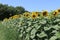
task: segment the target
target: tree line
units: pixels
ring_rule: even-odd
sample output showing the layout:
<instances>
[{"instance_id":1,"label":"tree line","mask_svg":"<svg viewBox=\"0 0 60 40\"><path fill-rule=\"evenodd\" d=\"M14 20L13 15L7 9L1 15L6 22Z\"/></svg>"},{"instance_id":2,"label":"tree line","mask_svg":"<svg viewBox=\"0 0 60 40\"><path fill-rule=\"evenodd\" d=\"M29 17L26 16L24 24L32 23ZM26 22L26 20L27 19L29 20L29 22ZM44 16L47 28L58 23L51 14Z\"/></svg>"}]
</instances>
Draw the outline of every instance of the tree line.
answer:
<instances>
[{"instance_id":1,"label":"tree line","mask_svg":"<svg viewBox=\"0 0 60 40\"><path fill-rule=\"evenodd\" d=\"M17 14L21 14L25 12L26 12L25 8L21 6L15 6L17 7L9 6L6 4L0 4L0 20L3 20L5 18L9 18L9 17Z\"/></svg>"}]
</instances>

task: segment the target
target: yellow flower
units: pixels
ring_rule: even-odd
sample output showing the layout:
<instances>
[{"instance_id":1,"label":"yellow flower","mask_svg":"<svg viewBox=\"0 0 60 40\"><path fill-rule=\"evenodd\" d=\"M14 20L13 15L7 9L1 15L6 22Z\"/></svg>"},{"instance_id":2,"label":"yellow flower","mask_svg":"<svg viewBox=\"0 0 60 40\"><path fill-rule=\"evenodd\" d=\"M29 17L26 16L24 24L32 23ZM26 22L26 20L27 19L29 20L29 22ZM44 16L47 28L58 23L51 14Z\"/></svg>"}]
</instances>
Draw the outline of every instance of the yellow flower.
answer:
<instances>
[{"instance_id":1,"label":"yellow flower","mask_svg":"<svg viewBox=\"0 0 60 40\"><path fill-rule=\"evenodd\" d=\"M60 12L60 9L58 9L58 12Z\"/></svg>"},{"instance_id":2,"label":"yellow flower","mask_svg":"<svg viewBox=\"0 0 60 40\"><path fill-rule=\"evenodd\" d=\"M23 13L23 16L25 16L25 13Z\"/></svg>"},{"instance_id":3,"label":"yellow flower","mask_svg":"<svg viewBox=\"0 0 60 40\"><path fill-rule=\"evenodd\" d=\"M11 17L13 17L13 19L15 19L19 18L19 15L15 15Z\"/></svg>"},{"instance_id":4,"label":"yellow flower","mask_svg":"<svg viewBox=\"0 0 60 40\"><path fill-rule=\"evenodd\" d=\"M37 14L34 12L32 12L32 16L31 16L33 19L37 18Z\"/></svg>"},{"instance_id":5,"label":"yellow flower","mask_svg":"<svg viewBox=\"0 0 60 40\"><path fill-rule=\"evenodd\" d=\"M23 15L24 17L29 18L30 17L30 13L29 12L25 12Z\"/></svg>"},{"instance_id":6,"label":"yellow flower","mask_svg":"<svg viewBox=\"0 0 60 40\"><path fill-rule=\"evenodd\" d=\"M58 15L58 11L56 9L53 13L54 16L57 16Z\"/></svg>"},{"instance_id":7,"label":"yellow flower","mask_svg":"<svg viewBox=\"0 0 60 40\"><path fill-rule=\"evenodd\" d=\"M39 17L41 12L35 12L38 17Z\"/></svg>"},{"instance_id":8,"label":"yellow flower","mask_svg":"<svg viewBox=\"0 0 60 40\"><path fill-rule=\"evenodd\" d=\"M35 12L37 16L38 16L38 12Z\"/></svg>"},{"instance_id":9,"label":"yellow flower","mask_svg":"<svg viewBox=\"0 0 60 40\"><path fill-rule=\"evenodd\" d=\"M48 16L48 11L43 11L42 14L44 16Z\"/></svg>"}]
</instances>

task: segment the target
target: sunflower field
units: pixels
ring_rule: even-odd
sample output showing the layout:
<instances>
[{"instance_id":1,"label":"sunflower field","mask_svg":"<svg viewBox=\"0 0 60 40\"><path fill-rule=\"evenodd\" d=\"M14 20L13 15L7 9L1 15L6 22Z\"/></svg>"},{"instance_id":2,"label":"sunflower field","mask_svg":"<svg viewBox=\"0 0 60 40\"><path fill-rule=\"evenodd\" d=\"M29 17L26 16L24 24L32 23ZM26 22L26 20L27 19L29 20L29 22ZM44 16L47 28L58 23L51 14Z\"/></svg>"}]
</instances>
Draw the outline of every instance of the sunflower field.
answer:
<instances>
[{"instance_id":1,"label":"sunflower field","mask_svg":"<svg viewBox=\"0 0 60 40\"><path fill-rule=\"evenodd\" d=\"M26 12L22 14L11 16L13 17L6 18L2 21L0 21L0 40L60 40L60 9L59 9L57 10L56 10L49 12L45 10L41 12Z\"/></svg>"}]
</instances>

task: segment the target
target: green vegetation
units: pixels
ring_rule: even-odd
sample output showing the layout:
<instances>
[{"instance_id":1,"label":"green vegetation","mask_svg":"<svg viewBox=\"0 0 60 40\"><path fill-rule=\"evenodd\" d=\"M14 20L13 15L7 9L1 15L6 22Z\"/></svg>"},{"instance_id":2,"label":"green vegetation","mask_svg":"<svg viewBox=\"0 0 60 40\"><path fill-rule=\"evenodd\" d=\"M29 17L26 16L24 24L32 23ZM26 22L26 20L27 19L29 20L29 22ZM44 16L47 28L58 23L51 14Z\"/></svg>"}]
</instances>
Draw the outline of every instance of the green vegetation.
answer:
<instances>
[{"instance_id":1,"label":"green vegetation","mask_svg":"<svg viewBox=\"0 0 60 40\"><path fill-rule=\"evenodd\" d=\"M14 7L6 5L4 5L0 4L0 20L5 19L2 21L0 21L0 40L60 40L60 9L49 12L48 11L38 12L32 12L24 11L26 10L22 7Z\"/></svg>"},{"instance_id":2,"label":"green vegetation","mask_svg":"<svg viewBox=\"0 0 60 40\"><path fill-rule=\"evenodd\" d=\"M12 16L17 14L21 14L25 12L26 11L23 7L19 6L15 7L6 5L7 4L2 5L4 4L0 4L0 20L3 20L4 18L8 18Z\"/></svg>"}]
</instances>

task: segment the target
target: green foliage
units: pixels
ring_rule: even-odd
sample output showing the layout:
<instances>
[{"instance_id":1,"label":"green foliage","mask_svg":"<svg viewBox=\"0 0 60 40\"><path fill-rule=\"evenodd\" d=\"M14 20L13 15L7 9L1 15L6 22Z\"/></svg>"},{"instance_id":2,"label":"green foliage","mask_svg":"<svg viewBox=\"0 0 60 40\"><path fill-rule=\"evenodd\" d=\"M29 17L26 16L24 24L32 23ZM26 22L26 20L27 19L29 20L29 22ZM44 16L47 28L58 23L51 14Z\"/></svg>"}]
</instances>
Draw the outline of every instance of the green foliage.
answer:
<instances>
[{"instance_id":1,"label":"green foliage","mask_svg":"<svg viewBox=\"0 0 60 40\"><path fill-rule=\"evenodd\" d=\"M51 18L51 15L47 16L42 16L42 13L41 16L38 17L36 14L37 17L34 19L33 17L32 19L33 15L31 18L31 16L28 18L24 16L23 15L25 14L21 15L20 19L19 17L14 19L10 18L11 19L5 19L2 21L0 21L0 39L3 40L60 40L60 14L57 16L52 16ZM16 11L18 9L19 10L19 7L17 7ZM8 10L12 10L14 9L10 9ZM52 14L51 11L50 13ZM12 8L11 6L10 8ZM17 17L16 15L15 17ZM20 13L21 12L19 12L19 13ZM49 19L49 17L50 17L50 18Z\"/></svg>"},{"instance_id":2,"label":"green foliage","mask_svg":"<svg viewBox=\"0 0 60 40\"><path fill-rule=\"evenodd\" d=\"M58 40L56 39L60 40L60 19L58 17L54 17L53 19L44 18L40 19L40 18L33 19L29 18L28 19L24 17L20 17L22 18L14 19L10 19L7 21L4 20L3 22L0 22L0 40Z\"/></svg>"},{"instance_id":3,"label":"green foliage","mask_svg":"<svg viewBox=\"0 0 60 40\"><path fill-rule=\"evenodd\" d=\"M17 14L21 14L25 12L25 9L23 7L19 6L15 7L6 5L7 4L2 5L4 4L0 4L0 20L3 20L5 18L9 18L9 17Z\"/></svg>"}]
</instances>

